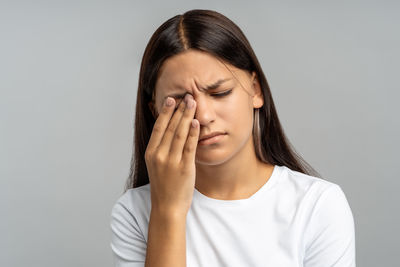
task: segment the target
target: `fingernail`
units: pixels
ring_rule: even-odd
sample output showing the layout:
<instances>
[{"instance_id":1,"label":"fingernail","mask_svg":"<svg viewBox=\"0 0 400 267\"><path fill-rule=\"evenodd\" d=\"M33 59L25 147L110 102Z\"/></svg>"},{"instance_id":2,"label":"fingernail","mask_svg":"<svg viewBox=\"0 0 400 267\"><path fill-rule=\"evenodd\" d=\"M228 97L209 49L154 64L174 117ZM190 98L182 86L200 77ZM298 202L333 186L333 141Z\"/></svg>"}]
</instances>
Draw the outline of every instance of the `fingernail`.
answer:
<instances>
[{"instance_id":1,"label":"fingernail","mask_svg":"<svg viewBox=\"0 0 400 267\"><path fill-rule=\"evenodd\" d=\"M185 102L188 108L190 109L194 106L194 102L193 98L190 94L186 94L185 98Z\"/></svg>"},{"instance_id":2,"label":"fingernail","mask_svg":"<svg viewBox=\"0 0 400 267\"><path fill-rule=\"evenodd\" d=\"M195 119L193 119L191 123L192 127L195 128L197 127L198 123L199 122Z\"/></svg>"},{"instance_id":3,"label":"fingernail","mask_svg":"<svg viewBox=\"0 0 400 267\"><path fill-rule=\"evenodd\" d=\"M188 109L192 109L194 106L194 100L188 100L187 105Z\"/></svg>"},{"instance_id":4,"label":"fingernail","mask_svg":"<svg viewBox=\"0 0 400 267\"><path fill-rule=\"evenodd\" d=\"M194 98L192 96L192 95L188 93L185 95L185 99L184 99L187 104L189 100Z\"/></svg>"},{"instance_id":5,"label":"fingernail","mask_svg":"<svg viewBox=\"0 0 400 267\"><path fill-rule=\"evenodd\" d=\"M173 99L171 97L167 97L165 104L166 102L166 106L172 106L173 104Z\"/></svg>"}]
</instances>

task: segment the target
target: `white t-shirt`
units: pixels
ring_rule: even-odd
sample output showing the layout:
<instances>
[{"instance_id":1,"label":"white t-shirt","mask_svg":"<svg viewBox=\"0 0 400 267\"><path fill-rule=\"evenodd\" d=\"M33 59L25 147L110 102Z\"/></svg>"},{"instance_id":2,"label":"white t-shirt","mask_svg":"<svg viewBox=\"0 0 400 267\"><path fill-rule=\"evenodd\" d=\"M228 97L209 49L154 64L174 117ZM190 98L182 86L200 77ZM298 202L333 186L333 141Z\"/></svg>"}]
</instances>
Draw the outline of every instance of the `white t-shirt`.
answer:
<instances>
[{"instance_id":1,"label":"white t-shirt","mask_svg":"<svg viewBox=\"0 0 400 267\"><path fill-rule=\"evenodd\" d=\"M186 257L187 267L217 267L221 266L232 267L260 266L283 267L293 267L297 266L312 267L334 266L339 267L355 267L355 231L353 215L345 195L339 185L313 176L306 175L283 166L276 165L270 178L257 192L247 199L229 200L214 199L202 194L195 187L192 203L187 215L186 224ZM111 211L111 224L112 234L111 245L116 267L144 266L146 255L146 248L151 207L150 184L127 190L118 200Z\"/></svg>"}]
</instances>

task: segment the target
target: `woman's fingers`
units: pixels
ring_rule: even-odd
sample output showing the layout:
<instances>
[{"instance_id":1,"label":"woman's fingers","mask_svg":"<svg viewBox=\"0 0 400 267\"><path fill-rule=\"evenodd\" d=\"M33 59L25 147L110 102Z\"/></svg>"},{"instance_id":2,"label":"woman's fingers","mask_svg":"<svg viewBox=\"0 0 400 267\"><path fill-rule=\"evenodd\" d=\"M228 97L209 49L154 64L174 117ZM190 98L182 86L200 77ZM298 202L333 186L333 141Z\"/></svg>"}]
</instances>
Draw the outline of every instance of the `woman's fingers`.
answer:
<instances>
[{"instance_id":1,"label":"woman's fingers","mask_svg":"<svg viewBox=\"0 0 400 267\"><path fill-rule=\"evenodd\" d=\"M198 121L193 119L195 111L195 106L190 108L190 105L196 103L191 98L192 103L186 108L185 100L181 102L173 115L172 107L163 109L156 122L145 154L146 166L148 171L152 194L152 205L171 210L184 210L186 213L189 209L193 195L193 190L195 183L195 162L194 160L200 125ZM182 158L185 160L186 164L183 164ZM192 119L194 127L192 127ZM150 144L150 151L148 150Z\"/></svg>"},{"instance_id":2,"label":"woman's fingers","mask_svg":"<svg viewBox=\"0 0 400 267\"><path fill-rule=\"evenodd\" d=\"M188 93L185 97L186 107L184 111L180 121L175 131L175 135L171 142L170 152L169 157L174 159L177 163L181 161L183 152L183 148L188 138L188 133L190 129L192 120L193 120L196 108L196 103L191 95Z\"/></svg>"},{"instance_id":3,"label":"woman's fingers","mask_svg":"<svg viewBox=\"0 0 400 267\"><path fill-rule=\"evenodd\" d=\"M153 129L148 143L147 150L150 151L154 151L159 146L164 134L165 130L167 127L169 123L171 117L174 111L175 101L172 97L168 97L163 104L163 106L159 115L153 127Z\"/></svg>"},{"instance_id":4,"label":"woman's fingers","mask_svg":"<svg viewBox=\"0 0 400 267\"><path fill-rule=\"evenodd\" d=\"M198 120L194 118L191 122L190 127L189 134L186 142L184 148L182 156L182 162L184 166L189 166L189 164L191 164L195 163L195 159L196 151L198 143L200 128L200 124Z\"/></svg>"},{"instance_id":5,"label":"woman's fingers","mask_svg":"<svg viewBox=\"0 0 400 267\"><path fill-rule=\"evenodd\" d=\"M175 135L176 129L178 126L185 110L185 101L181 101L177 109L173 115L165 131L159 146L158 151L159 155L163 156L164 157L168 155L170 151L171 143Z\"/></svg>"}]
</instances>

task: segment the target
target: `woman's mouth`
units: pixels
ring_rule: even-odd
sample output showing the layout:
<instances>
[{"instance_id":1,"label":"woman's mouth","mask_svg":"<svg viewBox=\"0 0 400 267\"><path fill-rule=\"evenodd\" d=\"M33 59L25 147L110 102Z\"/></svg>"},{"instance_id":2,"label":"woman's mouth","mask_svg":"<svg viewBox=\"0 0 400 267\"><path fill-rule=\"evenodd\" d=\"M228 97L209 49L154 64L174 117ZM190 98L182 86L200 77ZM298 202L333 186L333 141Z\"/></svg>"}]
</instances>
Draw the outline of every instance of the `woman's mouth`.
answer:
<instances>
[{"instance_id":1,"label":"woman's mouth","mask_svg":"<svg viewBox=\"0 0 400 267\"><path fill-rule=\"evenodd\" d=\"M226 133L216 133L218 134L213 134L209 137L203 138L202 139L198 141L198 145L209 145L214 144L219 142L225 137Z\"/></svg>"}]
</instances>

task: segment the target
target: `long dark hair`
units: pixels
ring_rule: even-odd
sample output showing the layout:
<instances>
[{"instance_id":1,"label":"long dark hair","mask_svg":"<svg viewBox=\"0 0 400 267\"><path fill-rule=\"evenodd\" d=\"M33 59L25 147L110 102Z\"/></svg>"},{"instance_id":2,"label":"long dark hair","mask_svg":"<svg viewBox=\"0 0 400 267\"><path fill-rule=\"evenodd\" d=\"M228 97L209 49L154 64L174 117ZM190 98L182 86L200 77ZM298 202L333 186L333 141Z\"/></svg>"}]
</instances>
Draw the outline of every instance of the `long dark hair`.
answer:
<instances>
[{"instance_id":1,"label":"long dark hair","mask_svg":"<svg viewBox=\"0 0 400 267\"><path fill-rule=\"evenodd\" d=\"M206 52L240 69L251 72L255 71L263 93L264 105L257 110L257 118L254 123L257 123L258 131L253 129L253 134L256 154L258 159L274 165L285 166L295 171L314 176L320 176L294 149L285 135L277 115L268 83L255 54L244 34L236 24L223 15L215 11L209 10L194 9L186 12L182 15L177 15L167 20L154 32L147 45L142 59L139 77L136 107L134 137L134 151L131 162L131 167L125 190L141 186L150 183L144 157L146 148L154 125L155 119L149 105L152 100L155 86L161 66L166 59L189 49L195 49Z\"/></svg>"}]
</instances>

